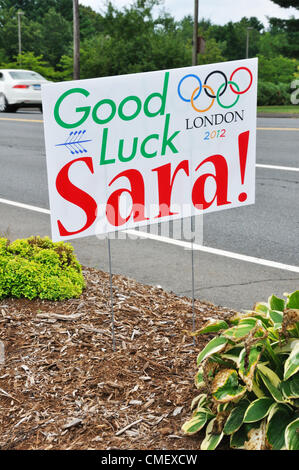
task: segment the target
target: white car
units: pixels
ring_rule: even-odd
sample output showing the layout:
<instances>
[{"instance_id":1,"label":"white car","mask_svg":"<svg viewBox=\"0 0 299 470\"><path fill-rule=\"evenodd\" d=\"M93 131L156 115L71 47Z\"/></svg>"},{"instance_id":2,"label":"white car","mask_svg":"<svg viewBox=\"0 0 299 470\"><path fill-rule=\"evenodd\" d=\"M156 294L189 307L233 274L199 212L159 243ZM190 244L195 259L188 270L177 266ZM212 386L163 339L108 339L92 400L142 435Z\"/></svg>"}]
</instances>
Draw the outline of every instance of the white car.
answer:
<instances>
[{"instance_id":1,"label":"white car","mask_svg":"<svg viewBox=\"0 0 299 470\"><path fill-rule=\"evenodd\" d=\"M41 84L48 81L38 73L29 70L15 69L0 69L0 112L14 112L21 107L37 107L42 111L41 94Z\"/></svg>"}]
</instances>

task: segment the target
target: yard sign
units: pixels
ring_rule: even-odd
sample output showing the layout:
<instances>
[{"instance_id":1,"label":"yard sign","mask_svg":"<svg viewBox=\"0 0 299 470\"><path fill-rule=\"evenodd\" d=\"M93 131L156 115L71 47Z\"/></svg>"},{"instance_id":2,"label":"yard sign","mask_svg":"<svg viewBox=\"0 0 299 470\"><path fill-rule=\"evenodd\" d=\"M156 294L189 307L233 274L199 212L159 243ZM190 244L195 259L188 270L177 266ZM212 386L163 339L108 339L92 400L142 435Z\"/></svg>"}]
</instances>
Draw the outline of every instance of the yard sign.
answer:
<instances>
[{"instance_id":1,"label":"yard sign","mask_svg":"<svg viewBox=\"0 0 299 470\"><path fill-rule=\"evenodd\" d=\"M256 104L257 100L257 59L245 60L152 72L43 85L42 92L52 231L54 241L106 233L193 215L253 204L255 195Z\"/></svg>"}]
</instances>

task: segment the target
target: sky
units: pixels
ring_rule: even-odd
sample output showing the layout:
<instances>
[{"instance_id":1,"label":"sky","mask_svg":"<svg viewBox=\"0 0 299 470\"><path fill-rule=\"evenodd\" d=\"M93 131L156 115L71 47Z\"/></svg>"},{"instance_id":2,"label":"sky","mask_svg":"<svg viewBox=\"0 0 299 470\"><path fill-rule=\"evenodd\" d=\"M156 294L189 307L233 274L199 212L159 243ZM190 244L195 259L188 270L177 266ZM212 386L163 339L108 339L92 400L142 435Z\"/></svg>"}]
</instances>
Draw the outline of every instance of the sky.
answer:
<instances>
[{"instance_id":1,"label":"sky","mask_svg":"<svg viewBox=\"0 0 299 470\"><path fill-rule=\"evenodd\" d=\"M238 21L244 16L248 17L255 16L264 24L267 25L267 17L289 18L292 15L299 19L299 11L294 8L281 8L270 0L199 0L199 17L211 20L215 24L219 24L223 25L229 21ZM194 0L164 0L164 9L178 20L182 19L185 15L193 15ZM105 10L105 0L79 0L80 4L92 7L96 11L100 12ZM112 2L118 9L133 3L133 0L112 0Z\"/></svg>"}]
</instances>

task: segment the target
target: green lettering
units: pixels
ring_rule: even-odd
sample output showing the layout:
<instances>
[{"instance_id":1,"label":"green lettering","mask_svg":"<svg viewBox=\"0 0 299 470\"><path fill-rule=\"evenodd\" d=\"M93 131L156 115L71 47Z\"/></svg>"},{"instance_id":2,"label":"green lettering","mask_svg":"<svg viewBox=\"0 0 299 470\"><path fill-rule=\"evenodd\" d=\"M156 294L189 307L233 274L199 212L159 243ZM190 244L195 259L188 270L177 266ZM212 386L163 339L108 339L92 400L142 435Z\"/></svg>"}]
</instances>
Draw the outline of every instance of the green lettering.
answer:
<instances>
[{"instance_id":1,"label":"green lettering","mask_svg":"<svg viewBox=\"0 0 299 470\"><path fill-rule=\"evenodd\" d=\"M112 120L115 115L116 111L116 105L113 100L107 99L103 99L96 104L92 112L92 116L95 123L100 124L105 124ZM104 104L107 104L111 106L111 112L110 116L105 119L100 119L97 114L97 112L100 106Z\"/></svg>"},{"instance_id":2,"label":"green lettering","mask_svg":"<svg viewBox=\"0 0 299 470\"><path fill-rule=\"evenodd\" d=\"M61 127L69 129L77 127L84 123L87 118L88 118L90 111L90 106L84 107L80 107L76 108L76 112L84 112L84 114L82 118L78 121L74 123L65 123L61 118L59 112L61 103L62 103L65 98L71 94L78 93L82 94L86 97L88 97L90 93L86 90L82 88L73 88L63 93L57 101L54 108L54 117L58 125L62 126Z\"/></svg>"},{"instance_id":3,"label":"green lettering","mask_svg":"<svg viewBox=\"0 0 299 470\"><path fill-rule=\"evenodd\" d=\"M167 114L165 120L165 124L164 128L162 146L161 155L165 155L168 146L173 153L178 153L177 149L172 142L172 141L180 132L181 131L177 131L173 133L170 137L168 137L170 114Z\"/></svg>"},{"instance_id":4,"label":"green lettering","mask_svg":"<svg viewBox=\"0 0 299 470\"><path fill-rule=\"evenodd\" d=\"M103 133L102 143L101 150L100 165L104 165L108 164L115 163L115 159L106 159L106 152L107 142L108 132L108 128L104 128Z\"/></svg>"},{"instance_id":5,"label":"green lettering","mask_svg":"<svg viewBox=\"0 0 299 470\"><path fill-rule=\"evenodd\" d=\"M150 153L146 152L145 147L146 144L149 140L154 139L158 140L159 139L159 135L157 134L151 134L143 140L140 150L142 155L146 158L152 158L156 156L158 151Z\"/></svg>"},{"instance_id":6,"label":"green lettering","mask_svg":"<svg viewBox=\"0 0 299 470\"><path fill-rule=\"evenodd\" d=\"M142 107L141 99L136 96L128 96L120 103L118 111L119 117L123 120L127 121L135 119L140 112ZM123 111L123 109L124 105L129 101L135 101L137 105L136 111L130 116L125 115Z\"/></svg>"},{"instance_id":7,"label":"green lettering","mask_svg":"<svg viewBox=\"0 0 299 470\"><path fill-rule=\"evenodd\" d=\"M126 157L123 156L123 153L124 139L121 139L119 143L118 156L120 161L123 162L127 162L133 159L136 155L137 149L138 139L136 136L133 141L133 146L132 151L130 156Z\"/></svg>"},{"instance_id":8,"label":"green lettering","mask_svg":"<svg viewBox=\"0 0 299 470\"><path fill-rule=\"evenodd\" d=\"M169 78L169 72L165 73L164 81L163 90L162 94L158 93L158 92L150 94L146 99L144 105L144 112L147 117L154 117L158 115L163 115L165 112L166 101L167 95L168 86ZM161 104L160 109L159 109L155 112L150 112L149 109L149 103L153 97L157 97L161 99Z\"/></svg>"}]
</instances>

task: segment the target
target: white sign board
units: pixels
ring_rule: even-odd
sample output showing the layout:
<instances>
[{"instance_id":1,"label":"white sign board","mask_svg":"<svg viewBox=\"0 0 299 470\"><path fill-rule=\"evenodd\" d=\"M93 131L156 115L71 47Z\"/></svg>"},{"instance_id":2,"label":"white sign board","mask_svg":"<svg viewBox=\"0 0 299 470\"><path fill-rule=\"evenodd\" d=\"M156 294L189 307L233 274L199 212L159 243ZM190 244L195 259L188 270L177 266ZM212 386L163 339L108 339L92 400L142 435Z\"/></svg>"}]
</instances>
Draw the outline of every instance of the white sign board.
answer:
<instances>
[{"instance_id":1,"label":"white sign board","mask_svg":"<svg viewBox=\"0 0 299 470\"><path fill-rule=\"evenodd\" d=\"M43 85L42 91L52 231L53 241L62 240L105 233L173 219L252 204L255 198L256 107L257 101L257 59L245 60L121 76L108 77Z\"/></svg>"}]
</instances>

